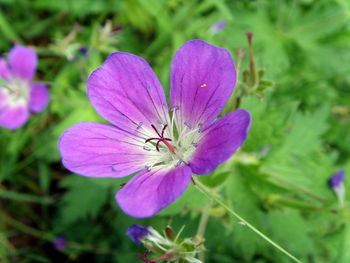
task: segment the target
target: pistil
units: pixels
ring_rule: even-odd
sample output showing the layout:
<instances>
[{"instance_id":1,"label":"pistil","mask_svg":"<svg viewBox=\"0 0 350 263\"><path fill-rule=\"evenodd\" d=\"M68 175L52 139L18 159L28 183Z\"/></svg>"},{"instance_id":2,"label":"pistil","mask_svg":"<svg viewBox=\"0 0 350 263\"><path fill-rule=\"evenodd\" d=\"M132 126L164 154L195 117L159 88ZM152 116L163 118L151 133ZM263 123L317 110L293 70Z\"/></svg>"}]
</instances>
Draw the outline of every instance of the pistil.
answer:
<instances>
[{"instance_id":1,"label":"pistil","mask_svg":"<svg viewBox=\"0 0 350 263\"><path fill-rule=\"evenodd\" d=\"M159 133L156 127L153 124L151 125L159 137L150 138L145 141L145 143L147 143L154 140L157 140L157 142L155 146L157 151L159 152L160 151L159 146L160 143L163 142L165 146L169 149L170 152L175 153L175 151L176 147L168 142L173 140L172 139L164 137L164 133L168 125L167 124L165 125L164 126L161 133Z\"/></svg>"}]
</instances>

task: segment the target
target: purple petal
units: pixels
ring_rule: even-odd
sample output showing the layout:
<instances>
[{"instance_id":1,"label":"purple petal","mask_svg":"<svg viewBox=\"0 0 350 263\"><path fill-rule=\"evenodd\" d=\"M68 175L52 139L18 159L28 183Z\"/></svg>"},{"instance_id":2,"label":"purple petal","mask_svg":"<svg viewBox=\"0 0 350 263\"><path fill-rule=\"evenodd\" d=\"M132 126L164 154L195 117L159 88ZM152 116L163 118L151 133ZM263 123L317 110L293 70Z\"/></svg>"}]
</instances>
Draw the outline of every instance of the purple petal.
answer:
<instances>
[{"instance_id":1,"label":"purple petal","mask_svg":"<svg viewBox=\"0 0 350 263\"><path fill-rule=\"evenodd\" d=\"M146 61L139 57L128 53L117 52L110 55L106 60L103 65L93 72L90 76L87 83L88 95L95 109L100 115L120 128L128 131L132 133L139 129L140 133L144 130L139 128L142 126L152 130L151 124L165 123L168 117L168 109L164 93L160 83L151 68Z\"/></svg>"},{"instance_id":2,"label":"purple petal","mask_svg":"<svg viewBox=\"0 0 350 263\"><path fill-rule=\"evenodd\" d=\"M8 77L10 73L9 72L8 66L6 62L3 58L0 58L0 78L1 78L6 81L7 79L8 81Z\"/></svg>"},{"instance_id":3,"label":"purple petal","mask_svg":"<svg viewBox=\"0 0 350 263\"><path fill-rule=\"evenodd\" d=\"M201 40L191 40L183 45L176 53L172 62L170 98L172 107L179 108L176 112L181 125L185 124L193 127L199 124L204 128L212 122L225 105L233 91L236 81L236 72L233 60L229 52L225 49L219 48L209 44Z\"/></svg>"},{"instance_id":4,"label":"purple petal","mask_svg":"<svg viewBox=\"0 0 350 263\"><path fill-rule=\"evenodd\" d=\"M138 138L131 135L111 125L88 122L83 122L75 125L64 132L59 141L59 148L62 158L63 165L69 170L80 175L94 177L122 177L138 171L145 168L145 161L149 157L150 153L144 150Z\"/></svg>"},{"instance_id":5,"label":"purple petal","mask_svg":"<svg viewBox=\"0 0 350 263\"><path fill-rule=\"evenodd\" d=\"M25 124L29 117L29 112L28 108L24 105L20 106L11 106L5 105L7 106L0 107L0 126L2 126L8 129L13 130L14 130L20 127Z\"/></svg>"},{"instance_id":6,"label":"purple petal","mask_svg":"<svg viewBox=\"0 0 350 263\"><path fill-rule=\"evenodd\" d=\"M211 125L207 130L203 131L203 136L198 145L196 151L190 161L190 166L195 174L206 174L212 171L220 164L230 158L243 143L245 141L250 125L251 119L250 115L247 111L240 109L224 116Z\"/></svg>"},{"instance_id":7,"label":"purple petal","mask_svg":"<svg viewBox=\"0 0 350 263\"><path fill-rule=\"evenodd\" d=\"M29 107L31 111L36 112L41 112L46 106L48 104L49 96L47 88L44 84L40 83L36 83L31 86L29 102Z\"/></svg>"},{"instance_id":8,"label":"purple petal","mask_svg":"<svg viewBox=\"0 0 350 263\"><path fill-rule=\"evenodd\" d=\"M146 236L150 234L149 227L145 227L137 224L134 224L129 227L126 232L126 235L129 236L132 241L137 244L141 244L140 240L144 239Z\"/></svg>"},{"instance_id":9,"label":"purple petal","mask_svg":"<svg viewBox=\"0 0 350 263\"><path fill-rule=\"evenodd\" d=\"M31 48L22 46L17 46L13 47L9 54L9 64L11 72L14 76L18 77L24 80L30 81L32 80L36 70L37 64L37 56L35 50Z\"/></svg>"},{"instance_id":10,"label":"purple petal","mask_svg":"<svg viewBox=\"0 0 350 263\"><path fill-rule=\"evenodd\" d=\"M131 179L116 195L116 200L124 212L129 215L134 217L141 218L152 216L176 200L185 190L190 182L192 173L190 168L187 166L182 166L172 169L156 169L149 171L143 171Z\"/></svg>"}]
</instances>

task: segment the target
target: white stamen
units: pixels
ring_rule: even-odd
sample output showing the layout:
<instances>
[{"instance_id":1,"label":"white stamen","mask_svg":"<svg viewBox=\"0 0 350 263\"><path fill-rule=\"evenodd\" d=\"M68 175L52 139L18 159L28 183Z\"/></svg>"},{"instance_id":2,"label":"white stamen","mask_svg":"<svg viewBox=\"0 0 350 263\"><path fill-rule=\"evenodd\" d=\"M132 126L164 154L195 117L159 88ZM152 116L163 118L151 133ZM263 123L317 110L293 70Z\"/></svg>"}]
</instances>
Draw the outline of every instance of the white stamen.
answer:
<instances>
[{"instance_id":1,"label":"white stamen","mask_svg":"<svg viewBox=\"0 0 350 263\"><path fill-rule=\"evenodd\" d=\"M188 164L188 161L194 152L201 137L201 125L192 128L188 123L184 123L180 128L176 112L177 108L171 108L172 113L167 123L162 125L162 128L157 127L147 128L143 125L139 125L140 129L144 133L150 135L145 140L142 145L143 150L150 153L147 159L144 163L147 170L166 168L172 168L180 166L182 164ZM152 138L152 140L148 141L146 140Z\"/></svg>"},{"instance_id":2,"label":"white stamen","mask_svg":"<svg viewBox=\"0 0 350 263\"><path fill-rule=\"evenodd\" d=\"M8 81L7 82L7 86L5 87L1 87L0 89L0 93L4 94L5 100L5 104L12 106L16 106L25 105L28 103L30 90L29 89L29 83L26 82L20 79L14 78L13 78Z\"/></svg>"}]
</instances>

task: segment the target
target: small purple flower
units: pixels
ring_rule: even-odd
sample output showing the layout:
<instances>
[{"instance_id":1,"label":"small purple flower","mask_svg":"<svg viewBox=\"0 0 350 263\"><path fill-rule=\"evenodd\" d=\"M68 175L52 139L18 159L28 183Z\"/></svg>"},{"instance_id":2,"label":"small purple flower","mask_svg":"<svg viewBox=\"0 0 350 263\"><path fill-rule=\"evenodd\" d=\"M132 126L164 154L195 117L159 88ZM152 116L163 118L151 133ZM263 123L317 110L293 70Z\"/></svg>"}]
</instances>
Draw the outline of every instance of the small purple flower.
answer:
<instances>
[{"instance_id":1,"label":"small purple flower","mask_svg":"<svg viewBox=\"0 0 350 263\"><path fill-rule=\"evenodd\" d=\"M2 58L0 58L0 76L1 80L0 87L0 125L9 129L12 130L16 129L25 124L29 117L29 111L36 113L41 112L47 105L49 97L47 87L41 83L34 83L32 82L37 66L37 56L35 52L32 48L21 46L14 46L10 52L8 58L8 63Z\"/></svg>"},{"instance_id":2,"label":"small purple flower","mask_svg":"<svg viewBox=\"0 0 350 263\"><path fill-rule=\"evenodd\" d=\"M128 235L134 243L139 244L141 243L140 240L144 239L146 236L150 234L149 227L145 227L137 224L134 224L127 229L126 233L127 237Z\"/></svg>"},{"instance_id":3,"label":"small purple flower","mask_svg":"<svg viewBox=\"0 0 350 263\"><path fill-rule=\"evenodd\" d=\"M236 81L236 70L230 53L225 49L219 48L200 40L191 40L183 45L174 56L171 69L170 112L161 84L146 61L139 57L128 53L118 52L111 54L102 65L90 75L87 84L87 92L91 102L98 113L114 125L86 122L78 123L64 132L59 141L59 146L63 164L69 170L84 176L95 177L122 177L138 172L116 195L116 200L124 212L131 216L140 218L152 216L176 200L186 189L191 181L192 174L202 175L210 173L220 164L230 158L245 141L250 125L250 114L244 110L237 110L215 120L232 94Z\"/></svg>"},{"instance_id":4,"label":"small purple flower","mask_svg":"<svg viewBox=\"0 0 350 263\"><path fill-rule=\"evenodd\" d=\"M86 56L87 56L88 52L88 48L85 46L83 46L79 48L79 51L81 55Z\"/></svg>"},{"instance_id":5,"label":"small purple flower","mask_svg":"<svg viewBox=\"0 0 350 263\"><path fill-rule=\"evenodd\" d=\"M222 20L216 23L211 26L211 32L214 34L216 34L224 30L227 24L225 20Z\"/></svg>"},{"instance_id":6,"label":"small purple flower","mask_svg":"<svg viewBox=\"0 0 350 263\"><path fill-rule=\"evenodd\" d=\"M59 236L55 237L55 238L53 242L53 247L54 245L55 249L60 250L64 250L66 246L66 242L67 243L65 238L62 236Z\"/></svg>"},{"instance_id":7,"label":"small purple flower","mask_svg":"<svg viewBox=\"0 0 350 263\"><path fill-rule=\"evenodd\" d=\"M344 178L345 172L343 171L340 171L336 172L331 178L330 176L329 182L329 186L334 190L338 189L344 182Z\"/></svg>"},{"instance_id":8,"label":"small purple flower","mask_svg":"<svg viewBox=\"0 0 350 263\"><path fill-rule=\"evenodd\" d=\"M337 172L329 178L329 182L328 180L329 185L335 193L338 199L340 206L343 207L345 202L345 185L344 187L345 172L343 171L339 171Z\"/></svg>"}]
</instances>

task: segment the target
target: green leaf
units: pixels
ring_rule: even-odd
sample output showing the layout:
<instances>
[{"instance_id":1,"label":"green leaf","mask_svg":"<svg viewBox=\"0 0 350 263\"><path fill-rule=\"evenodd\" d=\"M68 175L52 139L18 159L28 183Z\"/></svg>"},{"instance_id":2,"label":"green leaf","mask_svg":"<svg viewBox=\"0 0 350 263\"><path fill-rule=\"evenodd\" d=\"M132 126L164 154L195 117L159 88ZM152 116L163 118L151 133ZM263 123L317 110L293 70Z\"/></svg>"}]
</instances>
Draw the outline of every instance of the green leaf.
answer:
<instances>
[{"instance_id":1,"label":"green leaf","mask_svg":"<svg viewBox=\"0 0 350 263\"><path fill-rule=\"evenodd\" d=\"M35 195L17 192L13 191L5 190L0 190L0 198L7 199L20 202L29 202L38 203L46 205L52 203L52 200L46 197L39 196Z\"/></svg>"},{"instance_id":2,"label":"green leaf","mask_svg":"<svg viewBox=\"0 0 350 263\"><path fill-rule=\"evenodd\" d=\"M309 228L308 224L296 210L288 209L283 210L285 211L271 211L265 218L270 236L274 241L278 243L284 247L295 256L300 259L305 263L309 254L315 254L315 247L312 239L309 233ZM271 250L267 256L269 256L273 259L278 259L278 262L291 262L282 255L274 250Z\"/></svg>"},{"instance_id":3,"label":"green leaf","mask_svg":"<svg viewBox=\"0 0 350 263\"><path fill-rule=\"evenodd\" d=\"M97 179L83 177L74 175L68 177L61 181L61 186L67 189L67 191L61 199L60 202L60 214L61 220L65 223L72 223L80 219L83 219L87 217L92 217L96 216L101 209L103 205L110 196L110 189L109 185L105 186L96 183Z\"/></svg>"},{"instance_id":4,"label":"green leaf","mask_svg":"<svg viewBox=\"0 0 350 263\"><path fill-rule=\"evenodd\" d=\"M251 224L255 227L261 230L261 225L260 221L261 213L259 208L260 204L259 199L251 189L247 180L246 179L244 174L238 173L234 173L224 185L226 194L228 199L232 204L234 211L245 219ZM244 258L249 261L259 249L262 242L261 238L249 229L242 225L236 223L233 227L233 231L232 235L233 241L233 250L238 252Z\"/></svg>"}]
</instances>

